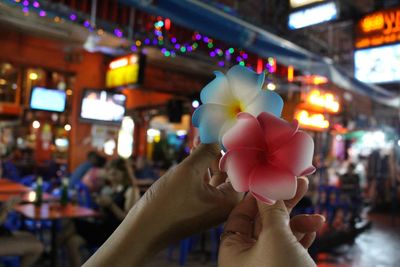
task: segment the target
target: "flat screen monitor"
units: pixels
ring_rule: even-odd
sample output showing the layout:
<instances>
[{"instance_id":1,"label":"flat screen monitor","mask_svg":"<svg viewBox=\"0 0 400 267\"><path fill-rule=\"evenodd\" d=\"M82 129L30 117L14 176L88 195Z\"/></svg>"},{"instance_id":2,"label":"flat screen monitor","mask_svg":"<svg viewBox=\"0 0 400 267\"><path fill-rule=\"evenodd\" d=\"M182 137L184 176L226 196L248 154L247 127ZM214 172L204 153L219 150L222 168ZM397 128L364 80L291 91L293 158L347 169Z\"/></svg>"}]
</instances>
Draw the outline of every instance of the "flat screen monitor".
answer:
<instances>
[{"instance_id":1,"label":"flat screen monitor","mask_svg":"<svg viewBox=\"0 0 400 267\"><path fill-rule=\"evenodd\" d=\"M120 123L125 115L125 111L126 97L124 94L120 93L103 90L88 89L84 91L82 99L80 115L81 119L90 121L108 123Z\"/></svg>"},{"instance_id":2,"label":"flat screen monitor","mask_svg":"<svg viewBox=\"0 0 400 267\"><path fill-rule=\"evenodd\" d=\"M368 83L388 83L393 82L400 81L400 43L395 45L391 45L379 47L364 49L355 51L354 55L355 73L355 77L359 80Z\"/></svg>"},{"instance_id":3,"label":"flat screen monitor","mask_svg":"<svg viewBox=\"0 0 400 267\"><path fill-rule=\"evenodd\" d=\"M45 87L33 87L31 92L30 105L30 109L37 110L53 112L60 112L60 113L65 111L66 103L66 92L62 90L43 88Z\"/></svg>"},{"instance_id":4,"label":"flat screen monitor","mask_svg":"<svg viewBox=\"0 0 400 267\"><path fill-rule=\"evenodd\" d=\"M339 14L338 8L335 2L327 2L321 4L295 11L289 14L288 23L288 27L293 30L302 28L314 25L333 20L338 18Z\"/></svg>"}]
</instances>

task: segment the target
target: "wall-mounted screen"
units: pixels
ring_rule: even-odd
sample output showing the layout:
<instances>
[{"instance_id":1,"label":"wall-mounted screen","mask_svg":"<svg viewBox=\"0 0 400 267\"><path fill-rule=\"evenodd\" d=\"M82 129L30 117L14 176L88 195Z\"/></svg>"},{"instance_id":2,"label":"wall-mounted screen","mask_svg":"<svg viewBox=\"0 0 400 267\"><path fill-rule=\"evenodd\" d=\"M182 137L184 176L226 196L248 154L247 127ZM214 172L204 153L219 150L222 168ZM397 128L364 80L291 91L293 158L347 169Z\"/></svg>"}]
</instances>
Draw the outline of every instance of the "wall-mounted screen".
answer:
<instances>
[{"instance_id":1,"label":"wall-mounted screen","mask_svg":"<svg viewBox=\"0 0 400 267\"><path fill-rule=\"evenodd\" d=\"M125 115L125 109L126 97L123 93L112 92L104 90L99 90L92 89L88 90L85 90L82 98L80 118L86 120L102 122L120 123Z\"/></svg>"},{"instance_id":2,"label":"wall-mounted screen","mask_svg":"<svg viewBox=\"0 0 400 267\"><path fill-rule=\"evenodd\" d=\"M359 80L368 83L386 83L391 82L400 81L400 44L392 45L373 48L364 49L360 50L356 50L354 55L355 73L355 77Z\"/></svg>"},{"instance_id":3,"label":"wall-mounted screen","mask_svg":"<svg viewBox=\"0 0 400 267\"><path fill-rule=\"evenodd\" d=\"M53 112L64 112L66 105L66 92L62 90L44 88L42 87L33 87L31 93L30 104L30 108L34 110L39 110Z\"/></svg>"},{"instance_id":4,"label":"wall-mounted screen","mask_svg":"<svg viewBox=\"0 0 400 267\"><path fill-rule=\"evenodd\" d=\"M288 27L293 30L302 28L333 20L338 18L339 14L338 8L336 2L328 2L322 4L299 10L289 14Z\"/></svg>"}]
</instances>

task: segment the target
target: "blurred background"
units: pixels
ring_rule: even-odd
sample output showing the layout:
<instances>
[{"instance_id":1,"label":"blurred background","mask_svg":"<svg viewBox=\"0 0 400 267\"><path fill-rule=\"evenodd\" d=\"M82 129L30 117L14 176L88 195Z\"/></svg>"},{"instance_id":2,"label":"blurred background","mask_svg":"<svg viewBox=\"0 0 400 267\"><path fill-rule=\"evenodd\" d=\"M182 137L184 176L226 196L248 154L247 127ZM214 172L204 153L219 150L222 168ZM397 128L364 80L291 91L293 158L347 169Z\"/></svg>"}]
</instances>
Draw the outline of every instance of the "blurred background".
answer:
<instances>
[{"instance_id":1,"label":"blurred background","mask_svg":"<svg viewBox=\"0 0 400 267\"><path fill-rule=\"evenodd\" d=\"M146 192L152 183L189 154L196 132L191 123L191 114L201 105L200 90L214 78L212 70L226 72L232 65L242 65L266 76L263 89L277 92L285 101L283 116L287 121L298 120L301 127L314 138L316 173L310 177L310 190L293 213L322 213L328 220L310 251L319 266L398 266L400 259L400 202L400 1L396 0L249 0L245 1L231 0L0 0L0 200L3 204L0 237L0 244L8 244L4 238L16 232L24 232L36 247L36 258L29 260L19 252L0 250L0 266L72 266L76 264L61 238L68 221L98 221L104 212L98 197L122 196L116 185L122 185L137 192L137 198ZM216 266L219 237L222 230L220 226L175 244L155 257L147 266ZM101 241L82 236L85 242L80 244L78 257L82 261L88 257L101 245ZM117 179L119 172L130 178L131 184L127 186Z\"/></svg>"}]
</instances>

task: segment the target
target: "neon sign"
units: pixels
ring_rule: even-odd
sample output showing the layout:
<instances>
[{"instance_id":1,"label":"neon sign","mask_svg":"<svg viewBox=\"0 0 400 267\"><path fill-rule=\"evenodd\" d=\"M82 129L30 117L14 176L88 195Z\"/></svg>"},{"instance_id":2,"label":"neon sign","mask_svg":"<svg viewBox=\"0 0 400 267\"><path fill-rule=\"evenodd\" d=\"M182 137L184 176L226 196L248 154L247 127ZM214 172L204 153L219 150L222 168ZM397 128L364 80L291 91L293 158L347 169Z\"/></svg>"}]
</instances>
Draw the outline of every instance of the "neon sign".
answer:
<instances>
[{"instance_id":1,"label":"neon sign","mask_svg":"<svg viewBox=\"0 0 400 267\"><path fill-rule=\"evenodd\" d=\"M308 111L301 109L295 113L295 118L303 128L315 130L323 130L329 128L329 122L322 113L312 113Z\"/></svg>"},{"instance_id":2,"label":"neon sign","mask_svg":"<svg viewBox=\"0 0 400 267\"><path fill-rule=\"evenodd\" d=\"M357 29L357 35L355 45L358 48L363 48L388 44L400 41L400 7L395 9L385 10L369 14L359 21Z\"/></svg>"},{"instance_id":3,"label":"neon sign","mask_svg":"<svg viewBox=\"0 0 400 267\"><path fill-rule=\"evenodd\" d=\"M337 113L338 112L340 108L340 104L339 103L335 98L335 96L331 93L325 93L320 91L316 89L313 89L307 96L306 101L313 106L324 109L325 110L330 112Z\"/></svg>"}]
</instances>

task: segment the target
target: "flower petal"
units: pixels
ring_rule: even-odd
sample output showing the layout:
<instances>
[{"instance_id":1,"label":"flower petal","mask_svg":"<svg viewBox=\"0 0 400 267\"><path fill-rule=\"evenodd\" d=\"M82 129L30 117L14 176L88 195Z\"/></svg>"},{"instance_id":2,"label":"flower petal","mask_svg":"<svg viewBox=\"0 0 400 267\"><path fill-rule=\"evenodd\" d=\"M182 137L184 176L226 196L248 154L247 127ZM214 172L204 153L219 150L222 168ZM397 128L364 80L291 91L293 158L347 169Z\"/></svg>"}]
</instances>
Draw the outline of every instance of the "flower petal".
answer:
<instances>
[{"instance_id":1,"label":"flower petal","mask_svg":"<svg viewBox=\"0 0 400 267\"><path fill-rule=\"evenodd\" d=\"M260 113L264 112L268 112L280 118L283 107L283 101L279 94L276 93L268 90L261 90L257 96L245 107L245 111L252 114L254 116L258 116Z\"/></svg>"},{"instance_id":2,"label":"flower petal","mask_svg":"<svg viewBox=\"0 0 400 267\"><path fill-rule=\"evenodd\" d=\"M222 139L222 143L225 148L229 150L231 149L243 147L244 148L252 148L265 150L266 148L262 130L259 123L255 117L247 113L238 113L236 123L225 133Z\"/></svg>"},{"instance_id":3,"label":"flower petal","mask_svg":"<svg viewBox=\"0 0 400 267\"><path fill-rule=\"evenodd\" d=\"M200 139L202 143L217 143L218 141L220 130L226 121L230 119L228 115L227 107L223 105L215 104L203 104L195 111L192 117L192 121L194 126L199 128Z\"/></svg>"},{"instance_id":4,"label":"flower petal","mask_svg":"<svg viewBox=\"0 0 400 267\"><path fill-rule=\"evenodd\" d=\"M297 186L296 177L288 171L284 169L274 166L270 164L266 165L260 165L256 166L250 176L250 191L255 197L264 202L268 204L273 204L277 200L287 200L293 198L295 194Z\"/></svg>"},{"instance_id":5,"label":"flower petal","mask_svg":"<svg viewBox=\"0 0 400 267\"><path fill-rule=\"evenodd\" d=\"M312 166L312 162L314 150L314 144L313 140L309 135L302 131L298 131L289 142L277 150L271 157L272 163L277 166L290 170L294 176L307 175L313 173L316 169Z\"/></svg>"},{"instance_id":6,"label":"flower petal","mask_svg":"<svg viewBox=\"0 0 400 267\"><path fill-rule=\"evenodd\" d=\"M202 103L227 104L228 104L232 103L236 101L229 88L229 84L227 79L224 74L218 71L215 71L214 74L216 75L215 79L205 86L202 90L200 96Z\"/></svg>"},{"instance_id":7,"label":"flower petal","mask_svg":"<svg viewBox=\"0 0 400 267\"><path fill-rule=\"evenodd\" d=\"M242 102L246 105L253 100L253 98L257 96L263 85L265 76L264 73L259 74L243 66L235 65L227 72L227 76L229 83L231 89L233 94L238 100Z\"/></svg>"},{"instance_id":8,"label":"flower petal","mask_svg":"<svg viewBox=\"0 0 400 267\"><path fill-rule=\"evenodd\" d=\"M242 148L240 149L234 149L229 151L221 158L220 163L220 169L225 172L227 172L228 177L231 182L234 189L239 192L245 192L249 190L249 179L254 167L260 164L263 160L264 152L260 150L254 149Z\"/></svg>"},{"instance_id":9,"label":"flower petal","mask_svg":"<svg viewBox=\"0 0 400 267\"><path fill-rule=\"evenodd\" d=\"M262 112L257 118L262 129L264 133L264 137L266 141L267 146L270 153L274 152L278 148L282 145L288 142L294 135L298 130L299 125L296 120L290 123L271 114L266 112Z\"/></svg>"}]
</instances>

